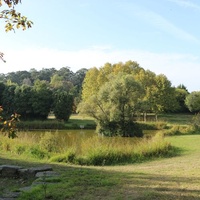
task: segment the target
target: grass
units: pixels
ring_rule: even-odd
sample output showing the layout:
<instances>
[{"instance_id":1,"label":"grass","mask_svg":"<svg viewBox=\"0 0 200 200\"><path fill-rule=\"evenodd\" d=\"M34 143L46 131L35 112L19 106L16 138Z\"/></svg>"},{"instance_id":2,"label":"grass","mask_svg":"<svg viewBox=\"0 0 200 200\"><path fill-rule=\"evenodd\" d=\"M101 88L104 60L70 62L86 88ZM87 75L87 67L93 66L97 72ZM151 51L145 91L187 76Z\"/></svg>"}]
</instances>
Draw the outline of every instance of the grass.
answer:
<instances>
[{"instance_id":1,"label":"grass","mask_svg":"<svg viewBox=\"0 0 200 200\"><path fill-rule=\"evenodd\" d=\"M48 163L47 161L29 160L21 160L18 156L0 154L0 164L11 164L23 166L36 166L49 164L57 172L61 174L60 181L55 184L47 186L47 199L57 199L62 200L67 199L94 200L153 200L192 200L200 200L200 147L199 143L200 139L200 135L194 135L183 135L166 137L165 140L181 150L181 154L177 156L168 158L163 158L135 164L131 164L111 166L78 166L60 163ZM23 194L20 198L22 200L33 199L44 200L44 193L42 187L38 186L31 191ZM13 187L13 183L8 182L8 184L1 185L0 193L9 188L16 190L17 186ZM177 121L171 119L171 123ZM184 124L182 121L180 124Z\"/></svg>"},{"instance_id":2,"label":"grass","mask_svg":"<svg viewBox=\"0 0 200 200\"><path fill-rule=\"evenodd\" d=\"M135 163L157 158L160 157L173 156L176 151L169 143L163 140L163 135L158 133L158 134L150 138L132 138L110 137L91 137L82 139L79 141L73 141L70 147L65 144L67 144L61 135L57 132L53 133L49 132L46 132L40 137L32 135L30 138L29 135L26 131L25 133L18 134L18 138L13 139L7 138L9 137L0 136L0 150L3 152L19 156L23 158L34 158L53 161L54 162L62 162L81 165L109 165L129 163Z\"/></svg>"},{"instance_id":3,"label":"grass","mask_svg":"<svg viewBox=\"0 0 200 200\"><path fill-rule=\"evenodd\" d=\"M169 123L170 124L188 125L191 124L192 120L192 118L195 116L191 114L160 114L158 118L160 121L164 121Z\"/></svg>"},{"instance_id":4,"label":"grass","mask_svg":"<svg viewBox=\"0 0 200 200\"><path fill-rule=\"evenodd\" d=\"M103 166L99 167L87 166L77 166L62 164L57 164L49 163L53 168L53 169L61 174L61 181L53 185L47 185L47 199L57 199L61 200L68 199L85 199L90 200L95 199L116 200L114 199L123 200L125 199L130 200L153 200L151 199L160 200L192 200L190 199L198 200L200 197L200 159L199 161L200 153L200 146L198 142L200 139L200 135L188 135L186 136L178 136L168 137L165 139L177 147L183 149L182 155L171 158L163 159L161 158L157 160L142 163L117 166ZM20 199L44 199L42 187L36 187L33 191L23 194ZM26 166L48 164L46 163L41 163L22 161L13 158L5 161L8 163L18 164ZM0 163L4 163L3 156L1 156Z\"/></svg>"}]
</instances>

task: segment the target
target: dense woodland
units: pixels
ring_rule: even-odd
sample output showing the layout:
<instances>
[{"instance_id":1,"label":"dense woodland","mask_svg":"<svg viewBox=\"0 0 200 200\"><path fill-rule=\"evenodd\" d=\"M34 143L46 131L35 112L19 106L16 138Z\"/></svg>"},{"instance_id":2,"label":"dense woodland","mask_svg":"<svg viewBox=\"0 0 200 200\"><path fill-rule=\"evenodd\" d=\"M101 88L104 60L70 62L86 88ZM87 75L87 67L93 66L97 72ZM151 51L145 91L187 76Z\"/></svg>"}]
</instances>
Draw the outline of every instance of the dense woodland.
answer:
<instances>
[{"instance_id":1,"label":"dense woodland","mask_svg":"<svg viewBox=\"0 0 200 200\"><path fill-rule=\"evenodd\" d=\"M54 68L43 69L38 71L36 69L32 69L29 71L18 71L5 74L0 74L0 105L2 105L4 109L4 115L9 115L15 112L20 114L22 119L26 120L33 119L46 119L51 111L54 113L57 119L63 120L67 121L72 113L77 111L77 107L80 102L84 102L100 90L101 86L113 79L118 73L123 73L131 75L134 80L139 83L141 96L135 99L140 99L140 107L139 111L143 113L153 112L156 113L166 112L181 113L189 112L188 106L185 105L185 100L189 93L184 85L179 85L178 87L174 87L164 74L157 75L149 70L146 70L139 66L139 64L133 61L129 61L125 63L119 63L113 64L107 63L99 69L95 67L88 70L84 68L81 69L76 72L71 71L69 67L64 67L57 70Z\"/></svg>"},{"instance_id":2,"label":"dense woodland","mask_svg":"<svg viewBox=\"0 0 200 200\"><path fill-rule=\"evenodd\" d=\"M81 93L82 83L84 79L87 69L81 69L74 73L68 67L64 67L58 70L53 68L47 69L43 69L39 71L32 69L29 71L21 71L13 72L6 74L0 74L0 105L2 105L4 109L4 115L10 115L15 112L20 114L22 119L28 120L29 119L46 119L50 112L53 111L57 119L67 120L72 112L75 111L77 105L80 100Z\"/></svg>"}]
</instances>

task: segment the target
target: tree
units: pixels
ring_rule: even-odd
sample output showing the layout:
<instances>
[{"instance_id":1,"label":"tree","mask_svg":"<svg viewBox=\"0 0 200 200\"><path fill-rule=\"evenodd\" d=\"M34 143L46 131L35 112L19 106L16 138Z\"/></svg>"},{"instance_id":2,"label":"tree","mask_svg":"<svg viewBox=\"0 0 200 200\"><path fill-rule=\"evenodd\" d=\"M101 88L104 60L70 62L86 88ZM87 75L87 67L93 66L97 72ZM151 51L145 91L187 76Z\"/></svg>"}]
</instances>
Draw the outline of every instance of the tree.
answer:
<instances>
[{"instance_id":1,"label":"tree","mask_svg":"<svg viewBox=\"0 0 200 200\"><path fill-rule=\"evenodd\" d=\"M196 91L192 92L188 95L186 97L185 103L188 108L190 111L190 112L194 112L196 113L200 112L200 91Z\"/></svg>"},{"instance_id":2,"label":"tree","mask_svg":"<svg viewBox=\"0 0 200 200\"><path fill-rule=\"evenodd\" d=\"M2 10L0 13L0 19L4 19L6 24L5 27L5 31L7 32L13 30L21 28L24 30L28 29L26 28L31 28L33 23L32 21L28 20L26 16L22 16L21 13L16 11L15 6L20 3L21 3L21 0L0 0L0 7L4 5L7 5L8 9ZM0 56L1 58L3 57L1 56Z\"/></svg>"},{"instance_id":3,"label":"tree","mask_svg":"<svg viewBox=\"0 0 200 200\"><path fill-rule=\"evenodd\" d=\"M29 119L33 119L34 113L34 111L32 105L32 101L33 91L31 86L25 85L21 85L23 86L17 86L15 90L15 94L14 99L15 109L18 114L20 114L21 118L25 120Z\"/></svg>"},{"instance_id":4,"label":"tree","mask_svg":"<svg viewBox=\"0 0 200 200\"><path fill-rule=\"evenodd\" d=\"M190 93L184 88L177 87L176 89L175 87L175 96L178 103L178 108L176 112L183 113L189 112L189 110L186 105L185 102L186 96Z\"/></svg>"},{"instance_id":5,"label":"tree","mask_svg":"<svg viewBox=\"0 0 200 200\"><path fill-rule=\"evenodd\" d=\"M24 30L25 30L28 28L32 27L33 22L27 19L27 17L21 15L21 13L20 13L15 10L15 6L20 3L21 3L21 0L0 0L0 7L4 5L3 4L8 6L8 9L0 11L0 19L6 20L5 21L6 25L5 26L5 31L7 32L13 30L21 28ZM16 121L18 121L19 115L15 113L11 115L11 119L9 120L4 121L4 130L7 130L8 134L8 137L12 137L12 138L16 137ZM1 51L0 54L0 59L4 62L6 62L3 57L4 55ZM3 109L1 106L0 108L0 113L4 112L3 111ZM1 117L1 113L0 115Z\"/></svg>"},{"instance_id":6,"label":"tree","mask_svg":"<svg viewBox=\"0 0 200 200\"><path fill-rule=\"evenodd\" d=\"M175 88L171 86L171 82L169 81L165 75L161 74L156 76L155 81L156 81L154 86L153 86L151 91L149 91L151 94L151 102L152 110L156 115L156 121L157 119L157 114L159 113L166 112L170 112L175 110L178 108L178 104L175 95Z\"/></svg>"},{"instance_id":7,"label":"tree","mask_svg":"<svg viewBox=\"0 0 200 200\"><path fill-rule=\"evenodd\" d=\"M123 72L123 73L128 74L134 74L132 75L139 73L140 70L144 70L136 62L132 61L127 61L126 63L118 62L120 63L113 64L107 63L102 67L99 69L95 68L97 67L92 68L87 72L83 83L82 98L84 101L92 95L97 93L101 87L103 85L110 80L110 76L111 74L116 75Z\"/></svg>"},{"instance_id":8,"label":"tree","mask_svg":"<svg viewBox=\"0 0 200 200\"><path fill-rule=\"evenodd\" d=\"M134 119L134 114L137 112L139 103L142 98L144 94L140 84L134 80L133 75L129 75L122 73L118 73L118 75L112 76L109 81L102 86L96 95L93 95L85 101L80 104L78 110L82 113L86 114L96 119L98 129L97 131L102 134L108 136L116 136L116 135L125 137L130 136L128 137L135 136L141 136L141 132L133 121Z\"/></svg>"},{"instance_id":9,"label":"tree","mask_svg":"<svg viewBox=\"0 0 200 200\"><path fill-rule=\"evenodd\" d=\"M12 84L10 85L6 85L5 89L3 90L2 99L2 105L4 109L4 112L5 116L10 116L14 113L16 112L15 107L14 101L15 95L15 90L17 86L18 85Z\"/></svg>"},{"instance_id":10,"label":"tree","mask_svg":"<svg viewBox=\"0 0 200 200\"><path fill-rule=\"evenodd\" d=\"M97 93L99 89L98 82L97 84L97 79L99 72L99 70L95 67L88 70L88 72L86 74L85 78L83 82L82 97L83 100L86 100L92 96L92 95L97 94Z\"/></svg>"},{"instance_id":11,"label":"tree","mask_svg":"<svg viewBox=\"0 0 200 200\"><path fill-rule=\"evenodd\" d=\"M61 120L68 121L71 114L72 114L73 104L73 96L69 94L66 92L59 92L59 91L55 93L54 96L53 101L54 99L53 108L53 112L56 118L56 119Z\"/></svg>"},{"instance_id":12,"label":"tree","mask_svg":"<svg viewBox=\"0 0 200 200\"><path fill-rule=\"evenodd\" d=\"M32 91L33 89L33 95L31 99L31 102L34 114L34 118L41 119L47 119L49 113L51 109L53 101L52 95L52 91L51 91L47 82L45 81L36 80L34 85Z\"/></svg>"}]
</instances>

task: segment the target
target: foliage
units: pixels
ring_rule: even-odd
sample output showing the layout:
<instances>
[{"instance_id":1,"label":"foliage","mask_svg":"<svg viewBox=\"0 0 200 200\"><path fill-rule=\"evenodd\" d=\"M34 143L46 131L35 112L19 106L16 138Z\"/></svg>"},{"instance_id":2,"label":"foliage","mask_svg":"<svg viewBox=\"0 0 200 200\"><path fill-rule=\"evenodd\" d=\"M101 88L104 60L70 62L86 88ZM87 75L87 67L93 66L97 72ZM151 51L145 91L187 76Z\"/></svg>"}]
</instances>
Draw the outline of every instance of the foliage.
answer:
<instances>
[{"instance_id":1,"label":"foliage","mask_svg":"<svg viewBox=\"0 0 200 200\"><path fill-rule=\"evenodd\" d=\"M200 130L200 113L199 113L195 114L195 115L192 119L192 124L196 130Z\"/></svg>"},{"instance_id":2,"label":"foliage","mask_svg":"<svg viewBox=\"0 0 200 200\"><path fill-rule=\"evenodd\" d=\"M34 115L34 118L41 119L47 119L48 115L50 112L53 101L52 95L52 91L48 87L48 83L45 81L38 81L40 80L36 81L33 87L33 92L31 100L32 107Z\"/></svg>"},{"instance_id":3,"label":"foliage","mask_svg":"<svg viewBox=\"0 0 200 200\"><path fill-rule=\"evenodd\" d=\"M185 89L177 87L175 90L175 96L178 103L178 108L176 112L182 113L186 113L190 111L189 110L186 105L185 102L186 96L190 93Z\"/></svg>"},{"instance_id":4,"label":"foliage","mask_svg":"<svg viewBox=\"0 0 200 200\"><path fill-rule=\"evenodd\" d=\"M100 89L96 96L95 94L86 100L88 101L82 102L79 106L79 111L88 115L95 118L98 125L98 131L102 134L109 136L113 136L118 135L126 137L129 136L135 136L137 130L139 136L141 132L139 129L134 131L133 126L134 128L138 127L133 123L133 117L137 110L138 105L143 95L142 90L140 84L135 81L132 75L122 74L124 73L119 73L118 75L111 77L110 81L104 84Z\"/></svg>"},{"instance_id":5,"label":"foliage","mask_svg":"<svg viewBox=\"0 0 200 200\"><path fill-rule=\"evenodd\" d=\"M141 127L138 123L130 121L125 121L122 126L120 122L116 122L112 121L110 122L99 123L97 127L97 132L105 136L109 136L111 137L115 136L130 137L142 137L143 135L143 133Z\"/></svg>"},{"instance_id":6,"label":"foliage","mask_svg":"<svg viewBox=\"0 0 200 200\"><path fill-rule=\"evenodd\" d=\"M22 120L18 122L17 126L20 131L27 130L33 130L38 129L43 130L41 129L45 130L43 129L52 130L62 130L66 128L65 123L60 121L54 120L42 120L44 121L39 120L23 121Z\"/></svg>"},{"instance_id":7,"label":"foliage","mask_svg":"<svg viewBox=\"0 0 200 200\"><path fill-rule=\"evenodd\" d=\"M3 121L3 126L2 124L1 132L6 133L4 134L9 136L8 137L13 139L14 138L18 136L16 135L17 129L16 124L19 120L20 115L19 115L16 113L12 114L9 120L8 118L7 120L3 119L2 115L3 109L4 108L0 107L0 120Z\"/></svg>"},{"instance_id":8,"label":"foliage","mask_svg":"<svg viewBox=\"0 0 200 200\"><path fill-rule=\"evenodd\" d=\"M196 112L196 113L200 111L200 91L196 91L192 92L186 96L185 103L190 111L191 112Z\"/></svg>"},{"instance_id":9,"label":"foliage","mask_svg":"<svg viewBox=\"0 0 200 200\"><path fill-rule=\"evenodd\" d=\"M21 0L0 0L0 7L4 4L8 6L8 9L2 10L0 13L0 19L4 19L6 24L5 27L5 31L7 32L15 29L16 27L17 29L22 28L24 30L25 30L32 27L33 23L32 21L28 20L26 16L22 16L21 13L16 11L15 6L20 3L21 3Z\"/></svg>"},{"instance_id":10,"label":"foliage","mask_svg":"<svg viewBox=\"0 0 200 200\"><path fill-rule=\"evenodd\" d=\"M165 112L172 111L176 110L178 106L175 96L175 88L172 87L170 82L165 75L161 74L157 76L156 76L155 80L156 82L155 86L151 92L152 92L152 108L155 113L160 113Z\"/></svg>"},{"instance_id":11,"label":"foliage","mask_svg":"<svg viewBox=\"0 0 200 200\"><path fill-rule=\"evenodd\" d=\"M43 136L41 138L39 144L42 149L48 152L58 152L60 151L59 142L58 138L59 136L57 132L54 134L53 134L50 132L45 132Z\"/></svg>"},{"instance_id":12,"label":"foliage","mask_svg":"<svg viewBox=\"0 0 200 200\"><path fill-rule=\"evenodd\" d=\"M54 94L54 98L53 99L54 103L53 108L53 112L56 118L56 119L61 120L68 121L71 114L72 114L73 102L73 96L64 92L58 92Z\"/></svg>"},{"instance_id":13,"label":"foliage","mask_svg":"<svg viewBox=\"0 0 200 200\"><path fill-rule=\"evenodd\" d=\"M12 84L13 85L7 85L3 91L2 96L2 107L4 108L4 112L3 114L7 117L11 115L12 113L16 112L15 110L14 101L15 93L16 85Z\"/></svg>"},{"instance_id":14,"label":"foliage","mask_svg":"<svg viewBox=\"0 0 200 200\"><path fill-rule=\"evenodd\" d=\"M163 134L168 136L175 135L183 135L194 134L198 133L196 129L195 129L193 125L181 126L183 125L174 125L170 127L170 128L163 131Z\"/></svg>"}]
</instances>

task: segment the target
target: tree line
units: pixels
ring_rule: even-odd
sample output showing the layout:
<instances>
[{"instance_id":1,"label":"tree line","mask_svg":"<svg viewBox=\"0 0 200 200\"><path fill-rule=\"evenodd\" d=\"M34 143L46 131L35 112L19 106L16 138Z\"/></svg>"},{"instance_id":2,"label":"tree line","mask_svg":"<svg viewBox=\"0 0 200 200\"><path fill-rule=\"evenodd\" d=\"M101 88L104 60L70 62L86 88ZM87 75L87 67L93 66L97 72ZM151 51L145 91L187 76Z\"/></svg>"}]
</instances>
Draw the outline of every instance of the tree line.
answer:
<instances>
[{"instance_id":1,"label":"tree line","mask_svg":"<svg viewBox=\"0 0 200 200\"><path fill-rule=\"evenodd\" d=\"M157 115L160 113L185 113L191 111L187 100L189 99L190 95L187 89L183 84L175 88L164 74L157 75L153 72L149 70L146 70L140 66L137 62L132 61L128 61L125 63L120 62L115 64L107 63L99 69L95 67L90 69L86 74L82 87L82 100L78 107L78 111L83 114L87 114L95 119L97 124L97 130L104 135L113 136L118 135L126 137L127 136L140 136L141 132L137 123L135 123L136 119L136 116L141 116L143 113L143 120L146 121L147 113L154 113L157 121Z\"/></svg>"},{"instance_id":2,"label":"tree line","mask_svg":"<svg viewBox=\"0 0 200 200\"><path fill-rule=\"evenodd\" d=\"M74 73L68 67L64 67L58 70L53 68L47 69L43 69L39 71L32 69L29 71L21 71L13 72L6 74L0 74L0 104L3 107L5 116L9 116L13 113L18 113L21 115L21 119L27 120L34 119L47 119L48 115L52 111L57 119L67 121L72 112L76 110L76 107L81 97L81 93L82 83L84 79L87 69L81 69Z\"/></svg>"}]
</instances>

